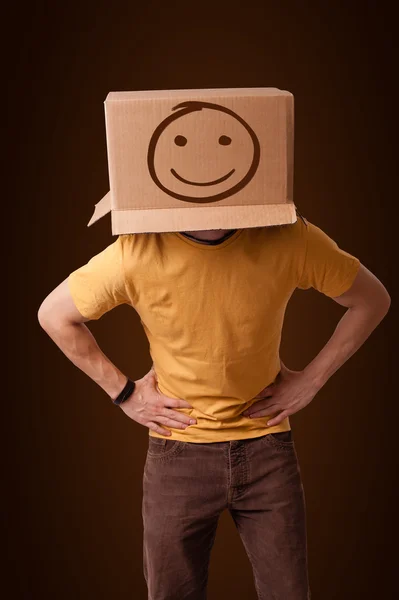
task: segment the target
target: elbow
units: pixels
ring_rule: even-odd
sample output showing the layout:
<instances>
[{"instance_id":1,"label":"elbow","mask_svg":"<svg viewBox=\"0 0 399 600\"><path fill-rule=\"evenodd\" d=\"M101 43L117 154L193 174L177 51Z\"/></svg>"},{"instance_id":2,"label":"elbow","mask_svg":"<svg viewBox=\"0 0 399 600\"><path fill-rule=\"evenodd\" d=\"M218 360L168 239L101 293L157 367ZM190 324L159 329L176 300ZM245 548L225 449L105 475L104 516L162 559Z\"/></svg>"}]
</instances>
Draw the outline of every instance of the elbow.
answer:
<instances>
[{"instance_id":1,"label":"elbow","mask_svg":"<svg viewBox=\"0 0 399 600\"><path fill-rule=\"evenodd\" d=\"M375 312L378 313L380 320L384 319L389 311L391 304L391 299L390 295L384 286L381 287L381 292L375 302L374 305Z\"/></svg>"},{"instance_id":2,"label":"elbow","mask_svg":"<svg viewBox=\"0 0 399 600\"><path fill-rule=\"evenodd\" d=\"M391 305L391 298L389 294L385 288L386 295L385 293L384 308L384 317L388 313Z\"/></svg>"},{"instance_id":3,"label":"elbow","mask_svg":"<svg viewBox=\"0 0 399 600\"><path fill-rule=\"evenodd\" d=\"M388 291L385 286L381 283L381 303L382 311L384 312L384 316L387 314L390 308L391 302L391 297Z\"/></svg>"},{"instance_id":4,"label":"elbow","mask_svg":"<svg viewBox=\"0 0 399 600\"><path fill-rule=\"evenodd\" d=\"M362 295L359 296L352 306L354 309L363 311L373 319L379 322L386 316L389 311L391 303L391 298L386 288L380 282L379 285L374 286L364 291Z\"/></svg>"},{"instance_id":5,"label":"elbow","mask_svg":"<svg viewBox=\"0 0 399 600\"><path fill-rule=\"evenodd\" d=\"M49 321L49 313L48 308L46 304L46 301L43 301L38 310L37 314L37 318L40 325L45 331Z\"/></svg>"},{"instance_id":6,"label":"elbow","mask_svg":"<svg viewBox=\"0 0 399 600\"><path fill-rule=\"evenodd\" d=\"M55 311L55 307L53 303L48 296L42 303L39 308L37 314L37 318L39 323L42 328L47 332L52 328L56 318Z\"/></svg>"},{"instance_id":7,"label":"elbow","mask_svg":"<svg viewBox=\"0 0 399 600\"><path fill-rule=\"evenodd\" d=\"M345 306L360 310L371 317L369 318L381 320L386 316L390 308L391 302L390 294L382 282L370 271L366 268L362 266L356 279L350 290L343 295L345 302L340 302Z\"/></svg>"}]
</instances>

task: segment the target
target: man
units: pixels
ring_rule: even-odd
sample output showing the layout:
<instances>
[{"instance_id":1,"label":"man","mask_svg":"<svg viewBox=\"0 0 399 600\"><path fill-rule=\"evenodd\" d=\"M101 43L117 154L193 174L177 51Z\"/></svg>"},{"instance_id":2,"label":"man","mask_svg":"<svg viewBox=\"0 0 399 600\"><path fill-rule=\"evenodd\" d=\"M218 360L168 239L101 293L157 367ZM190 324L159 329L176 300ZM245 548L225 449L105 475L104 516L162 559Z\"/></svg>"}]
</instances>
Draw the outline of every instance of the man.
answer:
<instances>
[{"instance_id":1,"label":"man","mask_svg":"<svg viewBox=\"0 0 399 600\"><path fill-rule=\"evenodd\" d=\"M236 525L253 568L255 587L261 599L302 600L310 598L307 561L305 499L289 418L310 403L329 378L353 355L385 316L391 303L387 289L358 259L341 249L324 231L301 217L292 225L253 228L122 235L90 261L69 275L43 302L38 313L39 322L65 355L115 400L129 379L101 351L85 323L126 302L137 310L150 344L153 365L149 373L137 381L132 395L119 406L128 417L149 429L149 444L143 480L144 570L150 600L205 599L210 555L220 514L228 507ZM291 371L280 362L279 347L286 306L294 290L312 287L348 309L323 349L302 371Z\"/></svg>"}]
</instances>

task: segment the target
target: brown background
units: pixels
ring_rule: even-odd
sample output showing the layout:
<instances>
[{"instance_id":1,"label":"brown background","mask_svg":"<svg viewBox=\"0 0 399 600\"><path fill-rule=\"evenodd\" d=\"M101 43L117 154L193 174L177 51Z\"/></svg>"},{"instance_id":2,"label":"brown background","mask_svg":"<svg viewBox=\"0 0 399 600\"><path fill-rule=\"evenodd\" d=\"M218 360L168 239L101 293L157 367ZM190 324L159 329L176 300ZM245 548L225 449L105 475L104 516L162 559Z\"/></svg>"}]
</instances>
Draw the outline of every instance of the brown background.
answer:
<instances>
[{"instance_id":1,"label":"brown background","mask_svg":"<svg viewBox=\"0 0 399 600\"><path fill-rule=\"evenodd\" d=\"M103 102L108 91L170 88L272 86L290 90L295 96L296 122L294 197L300 211L364 263L385 284L393 299L390 313L365 344L332 378L305 410L291 417L307 498L310 574L313 600L393 597L398 505L393 503L397 472L397 433L395 417L398 396L393 374L397 263L393 253L397 246L397 158L394 145L397 107L393 17L382 4L379 10L360 3L247 3L150 2L139 5L132 2L117 5L108 2L40 3L2 22L10 37L7 68L3 73L9 107L2 120L7 132L7 172L10 184L3 205L9 224L3 223L8 301L5 316L9 382L3 401L6 491L6 567L10 589L6 598L31 599L48 598L147 599L142 569L141 480L149 432L123 414L94 383L70 363L37 323L37 311L44 297L72 271L113 241L108 217L87 230L94 204L108 191L108 182ZM326 343L344 309L312 290L296 292L288 307L281 354L289 368L302 369ZM250 565L228 512L221 516L210 568L208 599L256 599ZM131 378L141 378L151 366L147 342L136 314L125 305L89 325L103 351Z\"/></svg>"}]
</instances>

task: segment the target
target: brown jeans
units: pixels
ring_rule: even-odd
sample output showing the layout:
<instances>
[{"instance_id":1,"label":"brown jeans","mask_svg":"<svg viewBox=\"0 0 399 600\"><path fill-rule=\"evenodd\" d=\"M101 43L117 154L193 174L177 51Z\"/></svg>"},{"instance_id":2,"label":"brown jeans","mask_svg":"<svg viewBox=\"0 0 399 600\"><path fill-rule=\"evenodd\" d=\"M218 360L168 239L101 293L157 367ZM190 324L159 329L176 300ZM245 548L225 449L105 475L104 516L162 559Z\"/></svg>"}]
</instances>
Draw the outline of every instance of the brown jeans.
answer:
<instances>
[{"instance_id":1,"label":"brown jeans","mask_svg":"<svg viewBox=\"0 0 399 600\"><path fill-rule=\"evenodd\" d=\"M230 511L253 570L254 582L259 600L307 600L311 598L308 578L305 497L292 431L267 434L253 439L206 443L193 443L150 436L143 477L143 564L149 600L205 600L210 556L220 515L226 508Z\"/></svg>"}]
</instances>

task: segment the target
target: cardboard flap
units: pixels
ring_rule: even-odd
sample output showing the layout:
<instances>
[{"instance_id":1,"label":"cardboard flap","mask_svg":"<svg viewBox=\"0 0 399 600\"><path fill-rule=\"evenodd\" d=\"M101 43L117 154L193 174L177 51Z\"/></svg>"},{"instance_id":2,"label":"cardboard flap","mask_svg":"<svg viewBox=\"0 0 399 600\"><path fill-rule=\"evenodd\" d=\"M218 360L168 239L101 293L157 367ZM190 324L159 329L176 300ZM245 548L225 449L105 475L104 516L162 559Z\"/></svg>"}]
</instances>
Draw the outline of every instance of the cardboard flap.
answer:
<instances>
[{"instance_id":1,"label":"cardboard flap","mask_svg":"<svg viewBox=\"0 0 399 600\"><path fill-rule=\"evenodd\" d=\"M90 226L111 211L111 192L109 191L95 206L94 212L87 226Z\"/></svg>"}]
</instances>

